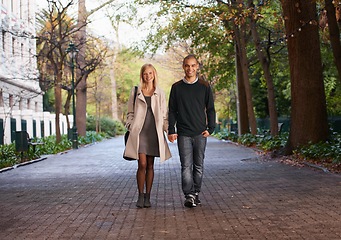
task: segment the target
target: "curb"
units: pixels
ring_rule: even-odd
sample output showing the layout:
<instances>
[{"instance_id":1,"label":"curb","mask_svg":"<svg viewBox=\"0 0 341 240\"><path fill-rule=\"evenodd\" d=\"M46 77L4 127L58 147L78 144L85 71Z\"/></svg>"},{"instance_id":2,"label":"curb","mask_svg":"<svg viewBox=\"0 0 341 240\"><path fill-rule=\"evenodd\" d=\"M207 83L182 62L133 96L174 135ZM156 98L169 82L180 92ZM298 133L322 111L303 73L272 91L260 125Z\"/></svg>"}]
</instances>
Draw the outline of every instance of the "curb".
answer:
<instances>
[{"instance_id":1,"label":"curb","mask_svg":"<svg viewBox=\"0 0 341 240\"><path fill-rule=\"evenodd\" d=\"M41 161L47 159L47 157L43 157L29 161L14 165L13 166L0 169L0 173L15 169L16 168L27 165ZM76 149L69 149L67 150L62 152L56 153L56 155L60 155L65 154L72 150L78 150ZM98 142L92 142L94 143L85 144L87 145L82 145L82 147L88 147L97 143ZM53 153L52 155L54 155Z\"/></svg>"},{"instance_id":2,"label":"curb","mask_svg":"<svg viewBox=\"0 0 341 240\"><path fill-rule=\"evenodd\" d=\"M321 170L326 173L330 173L331 172L327 169L319 165L314 164L307 162L303 162L304 164L308 166L316 169Z\"/></svg>"},{"instance_id":3,"label":"curb","mask_svg":"<svg viewBox=\"0 0 341 240\"><path fill-rule=\"evenodd\" d=\"M47 157L43 157L33 160L29 161L14 165L13 166L1 169L0 168L0 173L8 171L19 167L31 164L37 162L47 159Z\"/></svg>"}]
</instances>

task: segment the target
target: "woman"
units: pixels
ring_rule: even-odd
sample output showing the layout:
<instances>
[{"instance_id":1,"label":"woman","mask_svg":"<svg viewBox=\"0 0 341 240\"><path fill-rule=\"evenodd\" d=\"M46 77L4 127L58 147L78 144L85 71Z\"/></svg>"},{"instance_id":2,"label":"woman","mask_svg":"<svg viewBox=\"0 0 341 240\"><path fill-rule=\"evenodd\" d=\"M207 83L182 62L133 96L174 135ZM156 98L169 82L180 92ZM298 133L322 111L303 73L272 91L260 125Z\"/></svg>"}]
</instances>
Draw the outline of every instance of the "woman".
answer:
<instances>
[{"instance_id":1,"label":"woman","mask_svg":"<svg viewBox=\"0 0 341 240\"><path fill-rule=\"evenodd\" d=\"M128 103L128 109L126 127L130 132L126 145L124 156L130 157L134 159L138 159L138 167L136 175L139 194L138 200L136 206L140 208L147 207L151 207L150 198L150 194L152 187L154 176L154 158L159 156L161 161L164 161L172 157L164 134L168 128L167 111L166 98L164 93L157 85L157 74L156 70L152 64L146 64L142 66L140 73L140 85L137 89L136 99L134 99L134 88L132 89Z\"/></svg>"}]
</instances>

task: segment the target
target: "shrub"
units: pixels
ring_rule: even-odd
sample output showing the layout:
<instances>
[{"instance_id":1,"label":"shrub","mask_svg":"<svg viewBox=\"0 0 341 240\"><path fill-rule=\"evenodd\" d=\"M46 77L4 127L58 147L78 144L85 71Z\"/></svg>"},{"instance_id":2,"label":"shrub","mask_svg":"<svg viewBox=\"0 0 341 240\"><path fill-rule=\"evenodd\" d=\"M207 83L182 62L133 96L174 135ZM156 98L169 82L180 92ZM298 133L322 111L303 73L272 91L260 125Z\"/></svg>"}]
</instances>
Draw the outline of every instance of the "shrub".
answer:
<instances>
[{"instance_id":1,"label":"shrub","mask_svg":"<svg viewBox=\"0 0 341 240\"><path fill-rule=\"evenodd\" d=\"M117 135L122 135L125 131L124 125L119 121L114 120L108 117L101 117L99 121L101 132L103 132L113 137ZM96 118L93 116L88 116L86 125L87 131L96 131Z\"/></svg>"},{"instance_id":2,"label":"shrub","mask_svg":"<svg viewBox=\"0 0 341 240\"><path fill-rule=\"evenodd\" d=\"M118 121L115 121L116 127L116 134L119 135L123 135L126 131L126 129L122 122Z\"/></svg>"},{"instance_id":3,"label":"shrub","mask_svg":"<svg viewBox=\"0 0 341 240\"><path fill-rule=\"evenodd\" d=\"M276 136L266 135L263 137L259 138L258 143L258 147L259 147L264 150L269 151L282 148L285 146L288 139L288 133L283 133L281 134Z\"/></svg>"},{"instance_id":4,"label":"shrub","mask_svg":"<svg viewBox=\"0 0 341 240\"><path fill-rule=\"evenodd\" d=\"M250 133L242 135L238 138L238 143L240 143L241 144L249 147L250 146L256 146L258 142L257 136L256 135L248 134Z\"/></svg>"},{"instance_id":5,"label":"shrub","mask_svg":"<svg viewBox=\"0 0 341 240\"><path fill-rule=\"evenodd\" d=\"M332 139L331 140L327 142L323 142L315 144L311 144L307 146L305 146L295 151L295 155L296 153L302 157L310 159L315 159L313 160L319 159L326 162L331 162L340 164L341 162L341 147L340 149L341 141L341 135L339 134L334 134L336 135L332 135Z\"/></svg>"},{"instance_id":6,"label":"shrub","mask_svg":"<svg viewBox=\"0 0 341 240\"><path fill-rule=\"evenodd\" d=\"M341 165L341 134L331 133L330 140L326 142L314 144L310 144L294 151L294 154L300 158L314 160L321 163L329 163L337 165ZM219 139L227 139L241 144L249 147L251 146L255 146L260 149L267 151L271 151L279 149L285 147L289 137L289 133L282 133L279 135L274 137L266 133L263 135L259 135L245 134L241 136L237 136L236 134L230 132L229 133L227 129L223 129L213 135Z\"/></svg>"},{"instance_id":7,"label":"shrub","mask_svg":"<svg viewBox=\"0 0 341 240\"><path fill-rule=\"evenodd\" d=\"M0 168L4 168L12 166L18 163L18 159L16 155L14 142L10 144L6 145L1 145L0 148Z\"/></svg>"},{"instance_id":8,"label":"shrub","mask_svg":"<svg viewBox=\"0 0 341 240\"><path fill-rule=\"evenodd\" d=\"M221 130L222 131L216 132L214 134L214 136L219 139L228 140L235 142L237 141L238 137L238 135L233 132L231 132L227 129L225 128Z\"/></svg>"},{"instance_id":9,"label":"shrub","mask_svg":"<svg viewBox=\"0 0 341 240\"><path fill-rule=\"evenodd\" d=\"M54 154L62 152L72 148L72 144L71 140L69 140L67 135L63 135L60 143L56 144L56 138L54 135L46 137L39 139L35 138L31 141L36 142L41 142L45 144L35 146L35 151L32 150L32 147L29 148L29 151L21 153L16 152L15 148L15 144L13 143L6 145L0 145L0 168L10 167L21 162L29 161L38 158L43 155ZM101 141L109 136L105 133L101 133L99 134L93 131L88 131L85 136L79 136L78 139L79 144L83 145L95 142Z\"/></svg>"},{"instance_id":10,"label":"shrub","mask_svg":"<svg viewBox=\"0 0 341 240\"><path fill-rule=\"evenodd\" d=\"M106 138L109 137L106 133L97 133L94 131L87 131L86 134L86 136L80 136L78 139L79 144L83 145L92 143L101 141Z\"/></svg>"}]
</instances>

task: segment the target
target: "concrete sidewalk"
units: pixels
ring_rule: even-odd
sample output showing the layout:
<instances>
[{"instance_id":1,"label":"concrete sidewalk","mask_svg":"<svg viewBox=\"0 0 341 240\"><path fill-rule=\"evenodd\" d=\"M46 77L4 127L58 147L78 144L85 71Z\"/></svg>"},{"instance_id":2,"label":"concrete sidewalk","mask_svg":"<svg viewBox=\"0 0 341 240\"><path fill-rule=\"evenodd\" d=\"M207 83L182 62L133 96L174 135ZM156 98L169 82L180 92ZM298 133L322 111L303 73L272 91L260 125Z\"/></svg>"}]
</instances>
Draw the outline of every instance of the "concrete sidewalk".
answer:
<instances>
[{"instance_id":1,"label":"concrete sidewalk","mask_svg":"<svg viewBox=\"0 0 341 240\"><path fill-rule=\"evenodd\" d=\"M206 154L205 170L201 197L202 205L192 209L184 208L180 179L180 167L176 144L170 144L173 158L163 163L155 162L155 178L152 193L152 207L148 209L138 209L134 206L137 199L137 190L135 176L137 165L136 161L129 162L122 159L123 146L123 137L116 138L68 152L64 154L50 156L45 160L0 173L0 240L25 239L198 239L313 239L341 239L341 175L326 173L306 167L302 168L294 167L272 161L266 162L259 160L253 150L209 138Z\"/></svg>"}]
</instances>

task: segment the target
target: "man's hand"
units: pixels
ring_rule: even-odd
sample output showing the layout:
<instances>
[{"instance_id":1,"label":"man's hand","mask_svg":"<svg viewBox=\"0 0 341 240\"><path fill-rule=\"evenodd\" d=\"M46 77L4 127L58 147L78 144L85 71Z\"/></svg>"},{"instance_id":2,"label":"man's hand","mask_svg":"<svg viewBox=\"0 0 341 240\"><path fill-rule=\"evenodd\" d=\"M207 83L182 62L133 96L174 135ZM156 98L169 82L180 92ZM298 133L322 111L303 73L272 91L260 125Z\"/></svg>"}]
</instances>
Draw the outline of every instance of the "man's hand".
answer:
<instances>
[{"instance_id":1,"label":"man's hand","mask_svg":"<svg viewBox=\"0 0 341 240\"><path fill-rule=\"evenodd\" d=\"M168 135L168 140L173 143L177 138L177 134L172 134Z\"/></svg>"},{"instance_id":2,"label":"man's hand","mask_svg":"<svg viewBox=\"0 0 341 240\"><path fill-rule=\"evenodd\" d=\"M203 133L202 131L202 135L205 137L208 137L210 134L206 129Z\"/></svg>"}]
</instances>

